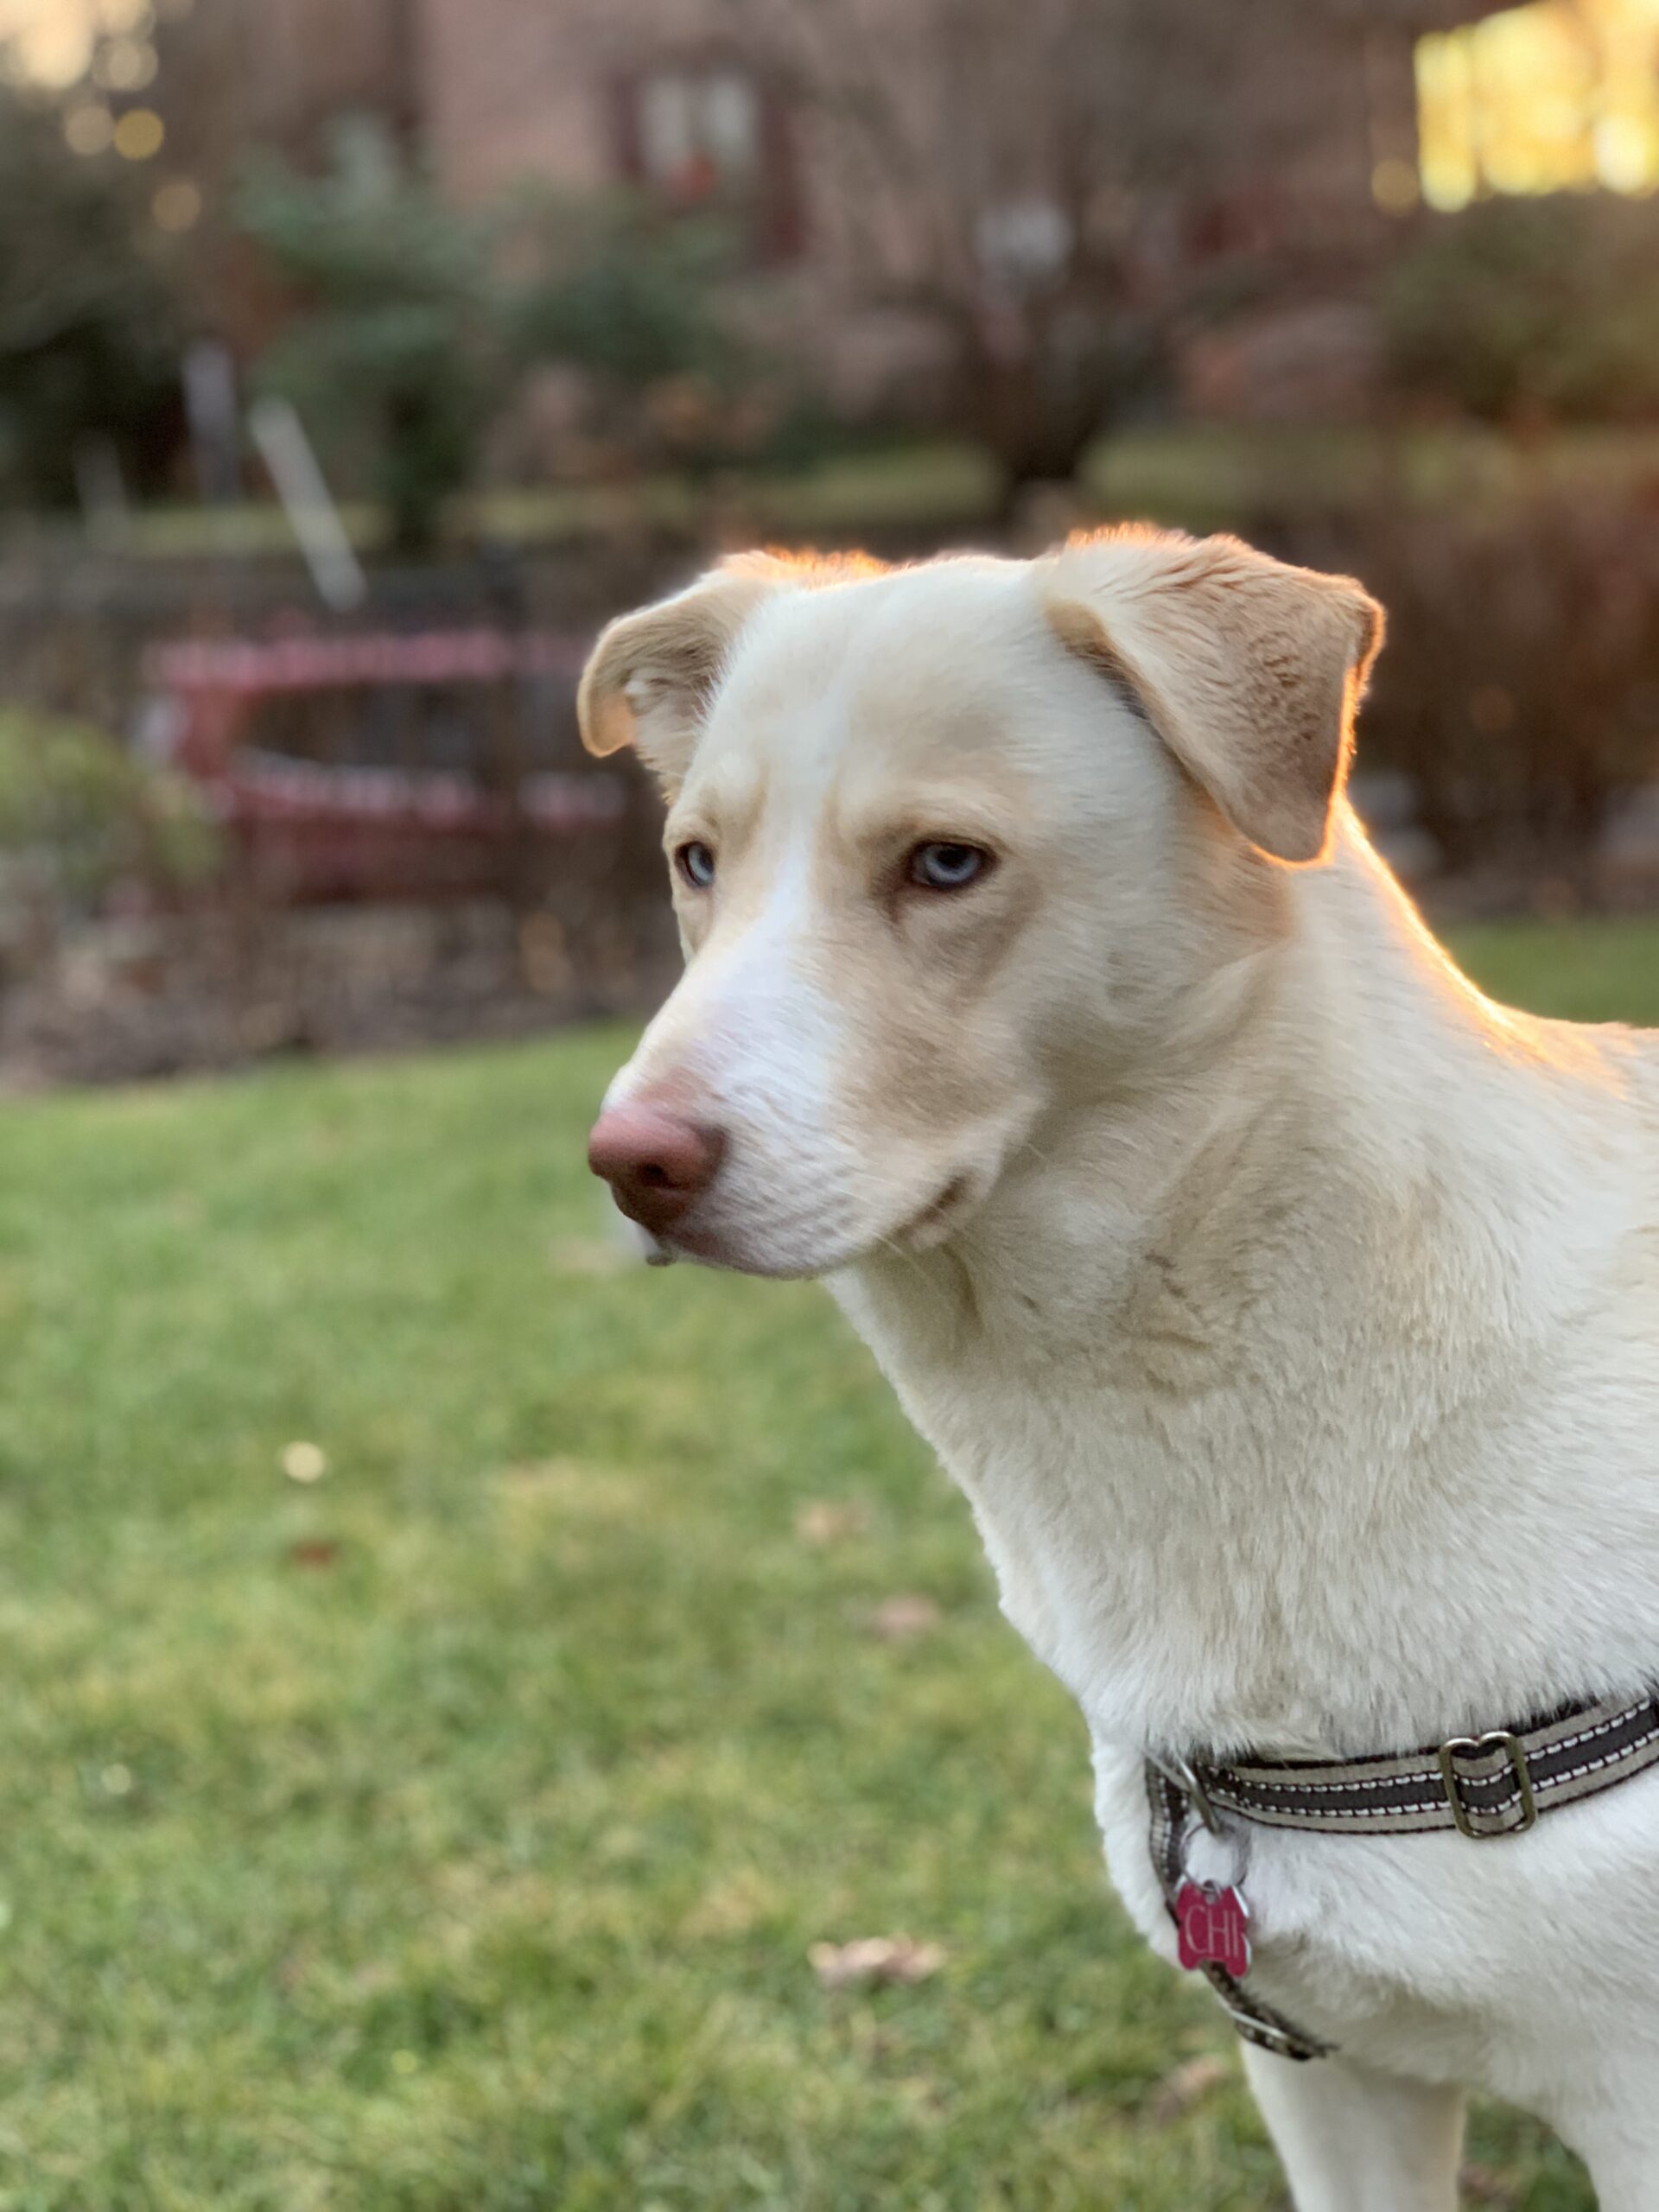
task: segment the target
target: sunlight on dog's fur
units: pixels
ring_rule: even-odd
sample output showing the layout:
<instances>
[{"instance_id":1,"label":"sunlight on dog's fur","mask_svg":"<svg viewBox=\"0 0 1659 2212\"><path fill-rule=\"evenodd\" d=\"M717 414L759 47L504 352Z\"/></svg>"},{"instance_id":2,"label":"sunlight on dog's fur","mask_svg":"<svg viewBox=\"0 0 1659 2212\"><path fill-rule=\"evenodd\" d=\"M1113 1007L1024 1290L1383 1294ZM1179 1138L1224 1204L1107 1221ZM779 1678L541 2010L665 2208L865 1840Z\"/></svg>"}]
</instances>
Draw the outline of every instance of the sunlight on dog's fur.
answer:
<instances>
[{"instance_id":1,"label":"sunlight on dog's fur","mask_svg":"<svg viewBox=\"0 0 1659 2212\"><path fill-rule=\"evenodd\" d=\"M766 1274L824 1274L973 1504L1011 1619L1077 1696L1094 1734L1101 1817L1115 1878L1151 1942L1170 1954L1173 1933L1148 1859L1140 1761L1148 1750L1328 1756L1410 1749L1601 1694L1640 1694L1659 1670L1659 1056L1650 1038L1546 1023L1490 1006L1447 963L1366 842L1342 793L1355 716L1383 626L1356 583L1285 567L1232 542L1125 530L1026 563L963 556L892 571L868 562L747 556L606 631L582 683L582 728L597 752L633 744L661 779L687 973L609 1093L594 1162L665 1251ZM1476 2084L1541 2110L1590 2158L1606 2208L1659 2206L1659 1775L1649 1775L1488 1850L1459 1838L1249 1834L1258 1952L1250 1985L1344 2053L1304 2069L1250 2052L1248 2063L1306 2212L1442 2212L1454 2203L1461 2084Z\"/></svg>"}]
</instances>

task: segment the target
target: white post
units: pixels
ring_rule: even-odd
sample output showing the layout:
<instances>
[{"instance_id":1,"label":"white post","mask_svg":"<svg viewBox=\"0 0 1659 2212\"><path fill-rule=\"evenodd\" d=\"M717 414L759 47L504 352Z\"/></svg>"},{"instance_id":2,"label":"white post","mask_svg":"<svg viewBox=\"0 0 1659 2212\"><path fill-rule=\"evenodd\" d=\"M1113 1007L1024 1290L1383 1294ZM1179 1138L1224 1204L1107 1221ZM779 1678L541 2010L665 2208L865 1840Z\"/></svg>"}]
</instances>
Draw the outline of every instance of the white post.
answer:
<instances>
[{"instance_id":1,"label":"white post","mask_svg":"<svg viewBox=\"0 0 1659 2212\"><path fill-rule=\"evenodd\" d=\"M302 424L290 403L269 397L256 404L250 414L250 426L321 599L335 613L346 613L362 605L367 595L367 581Z\"/></svg>"}]
</instances>

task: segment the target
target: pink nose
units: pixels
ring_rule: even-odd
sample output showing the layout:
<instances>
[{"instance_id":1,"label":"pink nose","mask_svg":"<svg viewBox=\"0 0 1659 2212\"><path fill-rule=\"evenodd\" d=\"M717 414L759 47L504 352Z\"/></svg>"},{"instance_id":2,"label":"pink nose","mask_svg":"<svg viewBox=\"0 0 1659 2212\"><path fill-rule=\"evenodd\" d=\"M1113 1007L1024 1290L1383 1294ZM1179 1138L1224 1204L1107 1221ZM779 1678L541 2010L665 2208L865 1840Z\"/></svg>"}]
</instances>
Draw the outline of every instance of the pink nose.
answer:
<instances>
[{"instance_id":1,"label":"pink nose","mask_svg":"<svg viewBox=\"0 0 1659 2212\"><path fill-rule=\"evenodd\" d=\"M712 1184L721 1160L725 1141L720 1130L702 1127L666 1108L642 1103L617 1105L602 1112L589 1137L588 1162L594 1173L611 1183L618 1204L625 1213L655 1233L668 1230Z\"/></svg>"}]
</instances>

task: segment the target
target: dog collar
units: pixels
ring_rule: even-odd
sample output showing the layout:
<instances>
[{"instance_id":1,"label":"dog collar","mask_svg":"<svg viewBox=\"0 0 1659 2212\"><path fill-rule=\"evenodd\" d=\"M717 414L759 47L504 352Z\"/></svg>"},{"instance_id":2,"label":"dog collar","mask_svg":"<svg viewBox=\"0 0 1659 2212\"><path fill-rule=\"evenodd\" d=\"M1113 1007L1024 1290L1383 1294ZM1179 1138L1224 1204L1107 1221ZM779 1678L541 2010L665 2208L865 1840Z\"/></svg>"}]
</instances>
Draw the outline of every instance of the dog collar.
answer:
<instances>
[{"instance_id":1,"label":"dog collar","mask_svg":"<svg viewBox=\"0 0 1659 2212\"><path fill-rule=\"evenodd\" d=\"M1525 1726L1459 1737L1411 1753L1338 1761L1147 1761L1153 1859L1169 1910L1183 1928L1184 1959L1191 1885L1185 1866L1187 1835L1194 1820L1221 1834L1224 1815L1254 1824L1328 1834L1407 1834L1452 1829L1471 1841L1497 1840L1523 1834L1545 1813L1595 1796L1659 1764L1659 1693L1638 1700L1570 1706ZM1325 2056L1332 2047L1298 2029L1249 1993L1220 1950L1194 1958L1244 2038L1290 2058ZM1204 1892L1211 1914L1248 1912L1241 1890Z\"/></svg>"}]
</instances>

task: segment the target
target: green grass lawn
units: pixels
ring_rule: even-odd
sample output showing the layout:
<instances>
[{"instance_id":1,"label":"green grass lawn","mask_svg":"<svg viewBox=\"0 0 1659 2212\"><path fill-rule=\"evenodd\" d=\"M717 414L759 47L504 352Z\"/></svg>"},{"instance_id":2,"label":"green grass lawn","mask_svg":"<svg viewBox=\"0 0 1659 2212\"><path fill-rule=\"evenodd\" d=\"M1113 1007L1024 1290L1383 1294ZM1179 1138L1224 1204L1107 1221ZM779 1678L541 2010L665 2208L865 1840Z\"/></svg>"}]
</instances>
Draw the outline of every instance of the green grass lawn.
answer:
<instances>
[{"instance_id":1,"label":"green grass lawn","mask_svg":"<svg viewBox=\"0 0 1659 2212\"><path fill-rule=\"evenodd\" d=\"M597 1033L535 1047L10 1105L0 1210L3 1700L0 1721L0 2212L584 2211L584 2208L1117 2208L1130 2212L1244 2212L1283 2202L1226 2033L1207 1999L1144 1955L1105 1890L1091 1828L1084 1733L1065 1698L1000 1621L968 1517L818 1289L620 1267L581 1154L586 1121L625 1040ZM1567 1009L1659 1015L1659 928L1481 933L1482 971ZM1483 2113L1471 2142L1492 2203L1561 2212L1590 2202L1570 2163L1530 2125ZM826 1992L807 1960L814 1942L904 1932L944 1947L944 1965L915 1986ZM1183 2105L1176 2069L1213 2052L1225 2075ZM282 1468L295 1441L320 1446L327 1471L307 1484ZM926 1599L904 1636L878 1632L893 1599Z\"/></svg>"}]
</instances>

